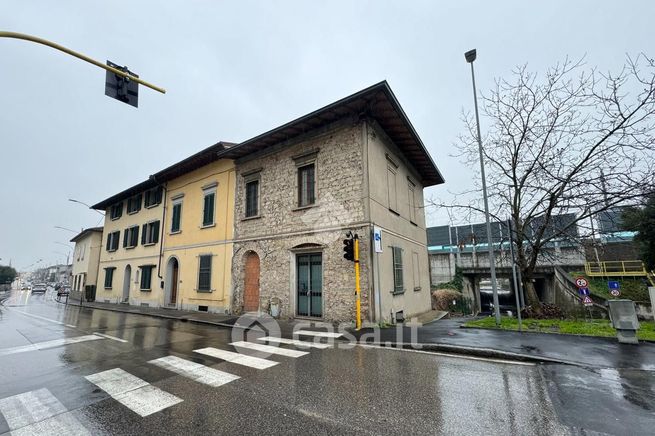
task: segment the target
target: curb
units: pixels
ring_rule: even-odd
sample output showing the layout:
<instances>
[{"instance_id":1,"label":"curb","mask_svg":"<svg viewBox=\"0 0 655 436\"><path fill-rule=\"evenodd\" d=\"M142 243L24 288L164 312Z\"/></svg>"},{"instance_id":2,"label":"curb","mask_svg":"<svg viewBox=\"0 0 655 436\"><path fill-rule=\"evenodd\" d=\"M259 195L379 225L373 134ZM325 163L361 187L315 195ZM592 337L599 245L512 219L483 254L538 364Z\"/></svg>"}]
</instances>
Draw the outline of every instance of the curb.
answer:
<instances>
[{"instance_id":1,"label":"curb","mask_svg":"<svg viewBox=\"0 0 655 436\"><path fill-rule=\"evenodd\" d=\"M551 332L533 331L523 329L522 333L517 330L512 330L489 327L482 327L468 326L462 325L458 327L461 329L482 330L486 330L502 332L527 334L548 335L562 336L566 337L583 338L592 338L596 339L607 340L613 343L616 343L617 339L615 336L597 336L580 334L570 333ZM655 344L655 340L645 339L639 339L639 342L651 343Z\"/></svg>"},{"instance_id":2,"label":"curb","mask_svg":"<svg viewBox=\"0 0 655 436\"><path fill-rule=\"evenodd\" d=\"M198 324L211 325L219 327L230 328L236 327L232 324L223 322L217 322L205 320L200 320L191 318L183 317L169 316L161 314L139 312L135 312L117 309L117 308L100 307L89 305L83 305L69 301L68 305L83 308L90 308L96 310L103 310L134 315L148 316L157 318L166 319L183 322L188 322ZM60 304L64 304L61 301Z\"/></svg>"},{"instance_id":3,"label":"curb","mask_svg":"<svg viewBox=\"0 0 655 436\"><path fill-rule=\"evenodd\" d=\"M477 357L527 362L538 363L552 363L579 366L583 366L579 363L560 359L511 352L494 349L462 346L448 344L430 343L422 343L412 344L388 342L357 342L357 344L391 348L398 348L421 351L434 352L443 352L453 354L465 355Z\"/></svg>"}]
</instances>

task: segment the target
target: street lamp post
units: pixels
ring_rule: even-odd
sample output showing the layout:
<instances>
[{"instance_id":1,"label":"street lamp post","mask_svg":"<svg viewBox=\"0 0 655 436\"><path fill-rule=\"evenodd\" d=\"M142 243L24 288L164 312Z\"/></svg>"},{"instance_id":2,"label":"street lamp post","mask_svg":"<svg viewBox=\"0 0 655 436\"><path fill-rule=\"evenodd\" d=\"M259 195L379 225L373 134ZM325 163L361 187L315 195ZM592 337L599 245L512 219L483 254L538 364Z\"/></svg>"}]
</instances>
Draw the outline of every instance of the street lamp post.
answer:
<instances>
[{"instance_id":1,"label":"street lamp post","mask_svg":"<svg viewBox=\"0 0 655 436\"><path fill-rule=\"evenodd\" d=\"M68 201L80 204L85 206L99 214L103 216L104 218L105 214L104 213L96 209L92 209L92 207L86 203L75 199L70 199L69 197Z\"/></svg>"},{"instance_id":2,"label":"street lamp post","mask_svg":"<svg viewBox=\"0 0 655 436\"><path fill-rule=\"evenodd\" d=\"M465 53L465 59L471 66L472 81L476 121L477 131L477 137L479 148L480 165L486 224L488 241L488 245L490 268L492 287L495 320L497 327L501 323L499 306L497 285L495 265L495 257L493 244L488 203L488 199L484 164L482 143L481 138L479 116L473 63L476 58L476 50L474 49Z\"/></svg>"},{"instance_id":3,"label":"street lamp post","mask_svg":"<svg viewBox=\"0 0 655 436\"><path fill-rule=\"evenodd\" d=\"M54 228L60 229L72 232L72 233L76 234L81 233L72 229L60 226L54 226Z\"/></svg>"}]
</instances>

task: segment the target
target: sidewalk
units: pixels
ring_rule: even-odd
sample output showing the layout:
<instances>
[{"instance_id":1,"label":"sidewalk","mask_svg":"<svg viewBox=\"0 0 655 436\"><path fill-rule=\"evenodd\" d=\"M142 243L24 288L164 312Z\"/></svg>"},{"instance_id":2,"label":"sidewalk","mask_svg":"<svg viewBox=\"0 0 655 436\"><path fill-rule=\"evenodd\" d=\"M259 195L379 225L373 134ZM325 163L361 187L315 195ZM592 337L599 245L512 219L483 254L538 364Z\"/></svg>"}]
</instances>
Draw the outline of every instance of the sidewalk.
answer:
<instances>
[{"instance_id":1,"label":"sidewalk","mask_svg":"<svg viewBox=\"0 0 655 436\"><path fill-rule=\"evenodd\" d=\"M468 328L459 327L472 318L439 319L415 329L408 326L402 326L382 329L364 328L358 331L347 330L344 340L353 339L363 343L432 351L471 355L490 358L543 362L562 363L595 368L633 369L655 371L655 343L641 342L637 345L618 344L618 339L556 334ZM219 326L219 327L232 328L239 316L170 309L154 308L95 302L83 302L83 307ZM292 339L294 325L299 323L306 324L305 320L289 321L278 321L282 337ZM323 330L321 322L312 323L312 328ZM70 299L68 304L80 306L79 300ZM413 332L416 337L414 342L412 336Z\"/></svg>"},{"instance_id":2,"label":"sidewalk","mask_svg":"<svg viewBox=\"0 0 655 436\"><path fill-rule=\"evenodd\" d=\"M648 342L641 342L637 345L619 344L617 339L584 336L527 332L522 333L511 331L468 328L459 328L471 318L457 318L440 320L418 328L416 332L416 340L424 350L460 353L499 358L573 364L586 367L647 370L655 371L655 344ZM388 341L397 346L400 338L405 348L411 348L411 329L407 327L380 330L379 342L383 344ZM371 343L372 339L363 335L373 336L372 329L363 329L352 334Z\"/></svg>"},{"instance_id":3,"label":"sidewalk","mask_svg":"<svg viewBox=\"0 0 655 436\"><path fill-rule=\"evenodd\" d=\"M68 305L82 306L82 307L106 310L118 312L149 316L168 319L191 322L206 324L230 328L236 321L239 316L221 314L192 311L186 311L174 309L156 308L137 306L133 306L125 304L119 304L95 302L86 302L80 303L78 299L69 298ZM62 304L66 301L62 299Z\"/></svg>"}]
</instances>

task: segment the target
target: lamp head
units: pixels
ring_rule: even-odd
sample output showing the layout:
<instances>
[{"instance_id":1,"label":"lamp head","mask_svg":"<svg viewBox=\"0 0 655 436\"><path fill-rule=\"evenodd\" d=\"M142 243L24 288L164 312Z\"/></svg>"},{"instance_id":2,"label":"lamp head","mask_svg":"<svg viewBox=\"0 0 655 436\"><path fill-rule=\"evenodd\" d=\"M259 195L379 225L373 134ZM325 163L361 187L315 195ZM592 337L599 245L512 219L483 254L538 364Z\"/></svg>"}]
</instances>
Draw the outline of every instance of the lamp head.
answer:
<instances>
[{"instance_id":1,"label":"lamp head","mask_svg":"<svg viewBox=\"0 0 655 436\"><path fill-rule=\"evenodd\" d=\"M476 58L476 49L471 49L473 50L470 50L465 53L465 58L468 63L472 63Z\"/></svg>"}]
</instances>

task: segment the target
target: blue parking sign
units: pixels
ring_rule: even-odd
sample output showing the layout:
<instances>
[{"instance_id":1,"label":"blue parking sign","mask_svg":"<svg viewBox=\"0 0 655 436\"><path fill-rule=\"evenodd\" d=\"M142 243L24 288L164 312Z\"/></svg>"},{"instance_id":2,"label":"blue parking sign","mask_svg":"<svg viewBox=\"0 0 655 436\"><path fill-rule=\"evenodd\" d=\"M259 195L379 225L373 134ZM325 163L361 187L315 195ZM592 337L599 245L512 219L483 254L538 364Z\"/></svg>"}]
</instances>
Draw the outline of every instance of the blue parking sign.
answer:
<instances>
[{"instance_id":1,"label":"blue parking sign","mask_svg":"<svg viewBox=\"0 0 655 436\"><path fill-rule=\"evenodd\" d=\"M617 281L608 281L608 286L610 290L619 290L620 288L620 283Z\"/></svg>"}]
</instances>

